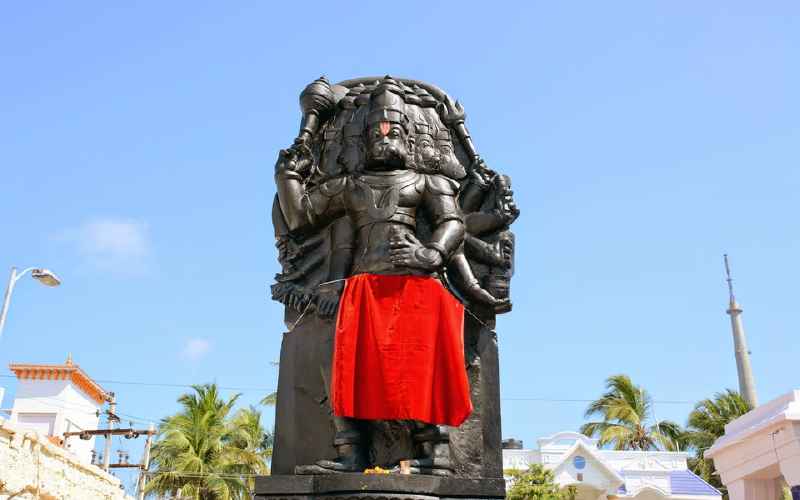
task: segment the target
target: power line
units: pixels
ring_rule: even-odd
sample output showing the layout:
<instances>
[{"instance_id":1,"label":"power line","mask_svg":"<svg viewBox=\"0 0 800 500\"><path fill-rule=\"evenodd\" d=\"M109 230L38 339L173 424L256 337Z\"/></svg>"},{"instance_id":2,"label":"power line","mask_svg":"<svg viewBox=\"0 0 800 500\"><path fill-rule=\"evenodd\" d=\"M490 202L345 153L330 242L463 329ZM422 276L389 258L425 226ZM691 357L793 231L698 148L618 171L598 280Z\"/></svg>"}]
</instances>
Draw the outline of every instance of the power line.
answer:
<instances>
[{"instance_id":1,"label":"power line","mask_svg":"<svg viewBox=\"0 0 800 500\"><path fill-rule=\"evenodd\" d=\"M198 384L153 383L149 382L118 381L96 379L97 382L115 384L142 386L158 386L169 387L192 388ZM500 401L528 401L551 402L578 402L589 403L595 401L596 399L543 398L502 398L501 396ZM228 387L218 386L218 389L225 390L270 392L275 392L276 389L270 388L252 388ZM662 404L695 404L697 401L672 401L666 400L664 401L654 400L653 403ZM0 375L0 377L17 378L12 375Z\"/></svg>"},{"instance_id":2,"label":"power line","mask_svg":"<svg viewBox=\"0 0 800 500\"><path fill-rule=\"evenodd\" d=\"M130 385L149 386L179 387L184 388L192 388L193 386L199 384L187 384L165 383L140 382L126 381L119 381L95 379L96 382L114 384ZM276 389L264 388L251 388L229 387L218 386L218 389L226 390L249 391L261 391L274 392ZM18 378L14 375L0 375L0 377L9 378Z\"/></svg>"},{"instance_id":3,"label":"power line","mask_svg":"<svg viewBox=\"0 0 800 500\"><path fill-rule=\"evenodd\" d=\"M596 401L598 399L570 399L548 398L500 398L501 401L529 401L552 402L581 402L588 403ZM697 401L653 401L653 403L664 404L695 404Z\"/></svg>"}]
</instances>

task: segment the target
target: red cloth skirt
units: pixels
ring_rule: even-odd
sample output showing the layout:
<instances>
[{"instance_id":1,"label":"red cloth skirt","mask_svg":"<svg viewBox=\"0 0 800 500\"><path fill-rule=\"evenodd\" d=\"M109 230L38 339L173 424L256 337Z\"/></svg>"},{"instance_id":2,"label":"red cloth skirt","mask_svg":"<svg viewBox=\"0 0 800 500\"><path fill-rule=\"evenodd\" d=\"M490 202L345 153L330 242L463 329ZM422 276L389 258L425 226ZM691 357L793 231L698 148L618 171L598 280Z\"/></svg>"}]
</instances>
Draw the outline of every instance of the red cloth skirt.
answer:
<instances>
[{"instance_id":1,"label":"red cloth skirt","mask_svg":"<svg viewBox=\"0 0 800 500\"><path fill-rule=\"evenodd\" d=\"M362 419L412 419L434 424L459 425L468 417L472 410L464 357L464 308L436 279L424 276L360 274L347 279L340 301L336 330L332 379L332 398L335 415Z\"/></svg>"}]
</instances>

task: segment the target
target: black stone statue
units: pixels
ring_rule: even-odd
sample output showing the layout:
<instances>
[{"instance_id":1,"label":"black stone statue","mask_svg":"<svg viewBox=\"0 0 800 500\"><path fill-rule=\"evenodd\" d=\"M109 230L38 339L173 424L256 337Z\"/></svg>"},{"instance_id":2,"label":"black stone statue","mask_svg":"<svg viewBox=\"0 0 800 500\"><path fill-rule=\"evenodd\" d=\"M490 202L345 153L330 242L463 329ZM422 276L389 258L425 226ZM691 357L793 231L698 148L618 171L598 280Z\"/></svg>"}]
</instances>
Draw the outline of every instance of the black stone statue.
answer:
<instances>
[{"instance_id":1,"label":"black stone statue","mask_svg":"<svg viewBox=\"0 0 800 500\"><path fill-rule=\"evenodd\" d=\"M420 81L388 77L348 80L332 86L324 76L309 85L299 97L303 115L299 134L290 148L281 151L275 168L277 191L272 213L281 269L272 288L273 298L286 306L284 338L281 353L273 464L273 475L338 475L379 467L397 472L399 461L409 461L412 473L455 479L502 478L497 342L493 329L495 314L510 311L509 284L513 273L514 237L509 227L519 215L508 178L487 167L476 151L464 122L466 114L460 104L435 86ZM381 383L375 386L370 370L378 370Z\"/></svg>"}]
</instances>

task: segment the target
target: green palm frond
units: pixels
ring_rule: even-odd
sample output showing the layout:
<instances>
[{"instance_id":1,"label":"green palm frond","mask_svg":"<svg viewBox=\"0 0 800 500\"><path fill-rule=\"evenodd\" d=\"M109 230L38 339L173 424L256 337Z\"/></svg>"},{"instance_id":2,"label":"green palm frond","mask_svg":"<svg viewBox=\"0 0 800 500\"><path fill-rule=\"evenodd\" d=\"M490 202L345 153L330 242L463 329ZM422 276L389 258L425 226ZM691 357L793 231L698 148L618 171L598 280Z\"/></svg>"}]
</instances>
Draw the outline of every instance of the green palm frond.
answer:
<instances>
[{"instance_id":1,"label":"green palm frond","mask_svg":"<svg viewBox=\"0 0 800 500\"><path fill-rule=\"evenodd\" d=\"M696 403L687 420L687 429L682 441L686 443L686 449L695 449L695 457L688 461L690 470L723 493L723 499L728 500L727 490L724 486L712 460L703 458L703 452L712 446L725 432L725 425L754 409L738 392L727 388L725 392L716 392L713 399L706 398Z\"/></svg>"},{"instance_id":2,"label":"green palm frond","mask_svg":"<svg viewBox=\"0 0 800 500\"><path fill-rule=\"evenodd\" d=\"M201 500L235 500L250 499L255 474L269 474L267 461L271 455L272 437L260 424L261 412L254 407L233 411L240 394L235 394L226 400L221 395L215 383L191 386L194 392L185 394L177 398L182 407L179 412L161 420L157 436L151 450L151 470L155 472L146 486L145 490L149 496L164 495L181 487L184 495Z\"/></svg>"},{"instance_id":3,"label":"green palm frond","mask_svg":"<svg viewBox=\"0 0 800 500\"><path fill-rule=\"evenodd\" d=\"M664 450L676 448L678 438L682 432L678 425L668 421L654 425L647 425L652 413L653 402L651 395L642 387L634 384L627 374L617 374L608 378L605 383L606 391L600 398L590 403L585 412L585 418L600 417L601 421L590 422L582 426L579 432L590 437L598 437L598 446L609 446L616 450Z\"/></svg>"}]
</instances>

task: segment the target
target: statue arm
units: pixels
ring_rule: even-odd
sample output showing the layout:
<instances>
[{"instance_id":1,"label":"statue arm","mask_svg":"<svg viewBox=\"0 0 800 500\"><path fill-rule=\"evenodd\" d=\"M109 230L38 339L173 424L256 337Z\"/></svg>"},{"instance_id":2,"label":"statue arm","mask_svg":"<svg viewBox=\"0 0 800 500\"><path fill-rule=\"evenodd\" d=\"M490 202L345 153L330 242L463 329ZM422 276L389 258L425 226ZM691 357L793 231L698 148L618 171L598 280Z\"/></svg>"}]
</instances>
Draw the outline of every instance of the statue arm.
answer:
<instances>
[{"instance_id":1,"label":"statue arm","mask_svg":"<svg viewBox=\"0 0 800 500\"><path fill-rule=\"evenodd\" d=\"M465 232L461 213L457 204L457 184L443 176L426 176L424 189L422 193L422 207L432 231L429 241L423 245L412 233L395 229L390 236L390 261L397 267L414 268L429 271L435 271L443 267L463 242Z\"/></svg>"},{"instance_id":2,"label":"statue arm","mask_svg":"<svg viewBox=\"0 0 800 500\"><path fill-rule=\"evenodd\" d=\"M464 249L467 256L482 263L507 269L512 267L513 251L513 241L507 237L502 237L494 243L489 243L468 234L465 239Z\"/></svg>"},{"instance_id":3,"label":"statue arm","mask_svg":"<svg viewBox=\"0 0 800 500\"><path fill-rule=\"evenodd\" d=\"M467 231L472 234L481 234L488 233L509 225L515 221L520 215L520 211L513 200L513 192L510 188L510 180L505 176L497 176L495 179L494 207L482 212L476 212L468 214L465 221Z\"/></svg>"},{"instance_id":4,"label":"statue arm","mask_svg":"<svg viewBox=\"0 0 800 500\"><path fill-rule=\"evenodd\" d=\"M291 161L292 151L281 151L281 155L276 166L275 180L277 187L277 195L280 208L285 220L289 233L297 236L304 235L326 226L344 214L344 207L342 195L346 181L344 177L320 185L318 189L308 190L304 184L302 176L292 168L295 163Z\"/></svg>"},{"instance_id":5,"label":"statue arm","mask_svg":"<svg viewBox=\"0 0 800 500\"><path fill-rule=\"evenodd\" d=\"M344 287L344 280L350 275L354 251L355 231L352 221L347 217L342 217L332 224L330 229L331 245L331 253L328 278L326 282L318 286L314 292L312 300L316 306L317 314L324 318L332 317L335 313L338 306L340 297Z\"/></svg>"},{"instance_id":6,"label":"statue arm","mask_svg":"<svg viewBox=\"0 0 800 500\"><path fill-rule=\"evenodd\" d=\"M509 218L504 216L499 209L491 209L480 212L476 212L468 214L465 221L466 227L470 234L482 234L492 232L506 225Z\"/></svg>"},{"instance_id":7,"label":"statue arm","mask_svg":"<svg viewBox=\"0 0 800 500\"><path fill-rule=\"evenodd\" d=\"M457 183L441 176L432 175L427 177L427 182L422 201L425 215L432 230L431 237L425 246L440 253L444 262L448 261L463 241L465 233L462 214L458 207L457 196Z\"/></svg>"},{"instance_id":8,"label":"statue arm","mask_svg":"<svg viewBox=\"0 0 800 500\"><path fill-rule=\"evenodd\" d=\"M498 175L495 171L487 167L480 157L476 157L471 164L468 170L469 181L461 191L460 202L462 209L465 213L471 213L477 211L480 207L485 199L494 179Z\"/></svg>"},{"instance_id":9,"label":"statue arm","mask_svg":"<svg viewBox=\"0 0 800 500\"><path fill-rule=\"evenodd\" d=\"M488 291L481 287L480 283L468 261L464 253L459 251L453 257L448 265L448 275L452 283L458 291L466 296L469 300L482 305L495 312L505 312L509 310L511 305L510 300L506 298L499 299L491 295Z\"/></svg>"}]
</instances>

